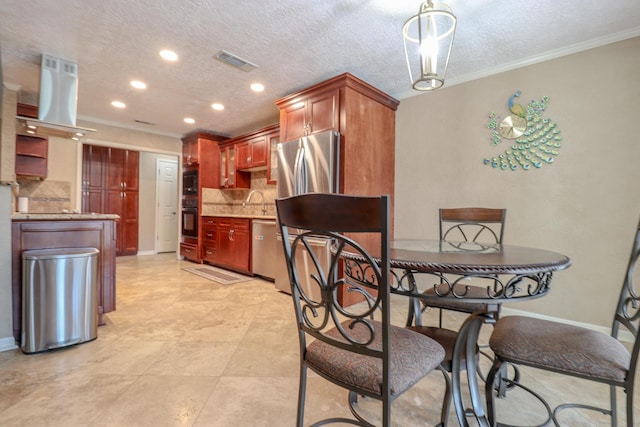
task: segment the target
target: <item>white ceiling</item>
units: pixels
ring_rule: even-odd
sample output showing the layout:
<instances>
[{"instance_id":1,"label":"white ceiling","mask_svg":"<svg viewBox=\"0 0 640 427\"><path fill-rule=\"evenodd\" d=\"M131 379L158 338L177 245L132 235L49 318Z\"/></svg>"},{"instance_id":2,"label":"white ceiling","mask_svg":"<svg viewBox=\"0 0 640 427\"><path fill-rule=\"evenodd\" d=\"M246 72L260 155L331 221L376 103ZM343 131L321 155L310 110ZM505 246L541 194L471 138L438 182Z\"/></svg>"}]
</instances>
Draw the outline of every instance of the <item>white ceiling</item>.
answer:
<instances>
[{"instance_id":1,"label":"white ceiling","mask_svg":"<svg viewBox=\"0 0 640 427\"><path fill-rule=\"evenodd\" d=\"M45 53L78 62L78 118L175 136L180 136L195 128L206 129L232 136L278 121L278 112L274 100L344 72L349 72L401 100L420 93L412 91L405 62L401 29L405 21L419 11L419 0L87 0L1 0L0 5L0 53L4 83L20 86L20 102L37 104L41 55ZM459 19L445 87L516 67L640 35L640 0L614 0L607 2L592 0L452 0L447 2ZM243 72L212 58L222 48L259 66L253 71ZM174 49L180 57L178 63L166 63L159 58L158 51L164 48ZM145 92L139 92L128 86L131 79L141 79L149 85ZM261 94L251 93L248 85L255 81L263 83L267 89ZM222 112L214 112L210 106L212 102L223 102L227 108ZM117 110L109 104L116 99L127 103L126 110ZM196 125L184 124L182 119L187 116L196 118Z\"/></svg>"}]
</instances>

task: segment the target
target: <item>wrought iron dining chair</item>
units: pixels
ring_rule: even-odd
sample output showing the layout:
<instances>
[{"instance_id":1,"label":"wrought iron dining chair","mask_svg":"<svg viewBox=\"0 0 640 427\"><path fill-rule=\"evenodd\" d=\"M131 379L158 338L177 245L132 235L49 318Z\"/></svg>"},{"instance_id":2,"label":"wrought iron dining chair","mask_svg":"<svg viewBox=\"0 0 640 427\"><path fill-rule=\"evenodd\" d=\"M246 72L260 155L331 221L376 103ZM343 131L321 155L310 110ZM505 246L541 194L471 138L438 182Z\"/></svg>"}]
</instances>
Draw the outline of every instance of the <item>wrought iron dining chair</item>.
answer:
<instances>
[{"instance_id":1,"label":"wrought iron dining chair","mask_svg":"<svg viewBox=\"0 0 640 427\"><path fill-rule=\"evenodd\" d=\"M277 213L289 275L297 323L300 348L300 374L297 419L297 426L303 426L308 368L321 377L348 390L348 404L354 418L334 417L315 422L313 427L338 422L373 427L357 410L358 396L366 396L382 401L381 425L389 427L391 418L391 402L439 365L444 356L444 349L434 340L404 328L391 325L390 319L389 202L389 196L361 197L314 193L276 200ZM343 308L338 301L338 291L344 285L365 296L366 302ZM344 252L356 253L368 261L362 263L344 262ZM317 244L318 238L330 241L329 260L324 264L322 250L327 254L327 248ZM363 245L364 241L373 244L380 258L375 260ZM314 298L309 290L308 279L321 290L320 297ZM303 277L303 271L312 271L309 276Z\"/></svg>"},{"instance_id":2,"label":"wrought iron dining chair","mask_svg":"<svg viewBox=\"0 0 640 427\"><path fill-rule=\"evenodd\" d=\"M441 365L446 383L446 389L441 414L441 421L439 426L446 426L452 397L451 380L448 374L452 372L454 348L458 332L443 327L443 310L449 310L471 314L480 311L486 311L486 304L482 303L466 302L463 298L443 297L436 300L427 300L411 297L407 322L407 328L434 339L445 348L445 357ZM463 208L439 209L439 235L441 241L461 242L502 243L506 213L506 209L469 207ZM435 308L439 310L439 317L438 326L431 326L423 325L422 314L427 308ZM478 298L487 297L487 287L468 285L464 292L465 296ZM442 281L437 291L443 294L452 292ZM422 292L427 295L435 295L436 290L433 286ZM513 380L519 380L519 373L516 369ZM462 360L461 366L465 366L466 362ZM502 387L502 395L506 388ZM412 275L411 271L404 274ZM476 349L478 355L481 349ZM463 358L466 351L462 351Z\"/></svg>"},{"instance_id":3,"label":"wrought iron dining chair","mask_svg":"<svg viewBox=\"0 0 640 427\"><path fill-rule=\"evenodd\" d=\"M561 410L569 408L579 408L597 411L610 416L612 426L617 426L616 396L616 387L622 387L626 394L626 419L628 427L635 426L633 416L634 382L640 348L640 296L639 289L635 288L634 279L640 279L640 269L636 270L640 257L640 223L635 233L635 238L614 317L610 335L581 327L545 320L520 316L508 316L501 319L495 324L489 343L495 355L495 361L487 376L486 389L488 417L491 425L495 425L495 402L493 382L504 363L518 364L610 385L610 409L578 403L568 403L560 405L553 409L538 395L534 393L546 406L550 419L559 427L557 416ZM620 340L630 338L631 344L630 351ZM517 385L531 392L520 383Z\"/></svg>"},{"instance_id":4,"label":"wrought iron dining chair","mask_svg":"<svg viewBox=\"0 0 640 427\"><path fill-rule=\"evenodd\" d=\"M468 207L469 208L452 208L439 210L439 238L446 241L459 242L502 243L507 209ZM443 310L449 310L469 314L486 309L486 304L468 302L461 298L440 298L436 300L421 300L419 305L417 299L413 301L414 305L410 310L408 325L413 323L412 316L415 316L415 325L422 325L422 313L429 308L439 309L439 327L443 328ZM478 298L487 297L487 286L476 286L469 284L464 292L465 296L472 298ZM425 294L432 295L436 294L436 289L432 287L425 290ZM447 293L449 289L440 289L441 293Z\"/></svg>"}]
</instances>

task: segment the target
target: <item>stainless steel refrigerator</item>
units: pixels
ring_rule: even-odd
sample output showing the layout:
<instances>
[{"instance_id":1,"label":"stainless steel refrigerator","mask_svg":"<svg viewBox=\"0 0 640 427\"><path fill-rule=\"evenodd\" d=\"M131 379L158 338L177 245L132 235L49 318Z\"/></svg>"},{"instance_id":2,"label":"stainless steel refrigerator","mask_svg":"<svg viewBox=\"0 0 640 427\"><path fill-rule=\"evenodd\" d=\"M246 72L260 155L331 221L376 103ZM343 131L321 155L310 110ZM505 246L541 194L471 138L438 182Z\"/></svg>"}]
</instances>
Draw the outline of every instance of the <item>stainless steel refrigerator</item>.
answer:
<instances>
[{"instance_id":1,"label":"stainless steel refrigerator","mask_svg":"<svg viewBox=\"0 0 640 427\"><path fill-rule=\"evenodd\" d=\"M333 131L329 131L303 137L296 140L279 143L277 148L278 156L277 197L281 198L308 193L334 193L339 192L339 167L340 133ZM275 285L280 290L290 293L290 287L289 280L280 233L277 238ZM312 243L323 247L322 253L327 257L321 260L327 268L329 260L329 242L323 239L319 239ZM296 261L299 267L303 265L308 267L311 274L312 262L306 254L300 253ZM310 294L315 297L319 297L320 291L310 280L302 284L309 287Z\"/></svg>"}]
</instances>

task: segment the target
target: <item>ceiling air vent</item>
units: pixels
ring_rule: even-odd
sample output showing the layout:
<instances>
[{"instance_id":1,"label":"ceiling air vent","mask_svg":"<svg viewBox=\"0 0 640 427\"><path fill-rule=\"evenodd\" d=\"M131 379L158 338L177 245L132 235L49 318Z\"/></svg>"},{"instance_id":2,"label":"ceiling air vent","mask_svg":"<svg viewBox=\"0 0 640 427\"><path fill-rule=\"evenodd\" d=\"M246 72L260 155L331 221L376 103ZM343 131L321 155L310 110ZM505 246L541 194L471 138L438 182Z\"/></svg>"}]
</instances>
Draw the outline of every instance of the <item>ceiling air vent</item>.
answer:
<instances>
[{"instance_id":1,"label":"ceiling air vent","mask_svg":"<svg viewBox=\"0 0 640 427\"><path fill-rule=\"evenodd\" d=\"M250 71L258 67L258 66L235 55L223 50L222 50L216 54L215 58L227 64L240 69L246 72Z\"/></svg>"}]
</instances>

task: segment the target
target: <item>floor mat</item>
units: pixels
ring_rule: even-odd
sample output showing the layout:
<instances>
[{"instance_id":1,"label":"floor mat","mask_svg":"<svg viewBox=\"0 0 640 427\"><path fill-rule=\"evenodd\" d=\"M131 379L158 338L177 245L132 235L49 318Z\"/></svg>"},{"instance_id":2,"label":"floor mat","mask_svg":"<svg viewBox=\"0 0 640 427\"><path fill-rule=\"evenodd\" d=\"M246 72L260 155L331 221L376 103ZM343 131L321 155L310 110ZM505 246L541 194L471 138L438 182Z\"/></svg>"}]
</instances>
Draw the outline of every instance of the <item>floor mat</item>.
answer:
<instances>
[{"instance_id":1,"label":"floor mat","mask_svg":"<svg viewBox=\"0 0 640 427\"><path fill-rule=\"evenodd\" d=\"M182 269L186 271L216 282L227 285L252 280L252 277L246 276L211 266L203 265L193 267L183 267Z\"/></svg>"}]
</instances>

